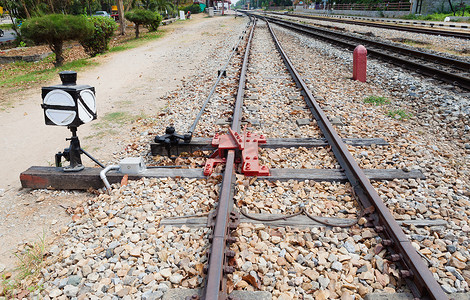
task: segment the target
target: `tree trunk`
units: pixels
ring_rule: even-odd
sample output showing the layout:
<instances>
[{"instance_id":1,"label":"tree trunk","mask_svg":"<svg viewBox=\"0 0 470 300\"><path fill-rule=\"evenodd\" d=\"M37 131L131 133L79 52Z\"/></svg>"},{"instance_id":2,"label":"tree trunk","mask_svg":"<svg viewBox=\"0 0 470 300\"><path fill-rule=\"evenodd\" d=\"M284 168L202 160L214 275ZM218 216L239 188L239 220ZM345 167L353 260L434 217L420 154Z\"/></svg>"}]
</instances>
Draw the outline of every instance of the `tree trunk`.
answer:
<instances>
[{"instance_id":1,"label":"tree trunk","mask_svg":"<svg viewBox=\"0 0 470 300\"><path fill-rule=\"evenodd\" d=\"M455 11L451 2L451 0L448 0L449 4L454 16L455 16Z\"/></svg>"},{"instance_id":2,"label":"tree trunk","mask_svg":"<svg viewBox=\"0 0 470 300\"><path fill-rule=\"evenodd\" d=\"M49 5L51 9L51 11L54 15L55 12L54 7L52 1L53 0L49 0Z\"/></svg>"},{"instance_id":3,"label":"tree trunk","mask_svg":"<svg viewBox=\"0 0 470 300\"><path fill-rule=\"evenodd\" d=\"M50 45L51 50L55 53L56 57L55 66L58 67L62 65L64 61L63 55L63 41L57 41Z\"/></svg>"},{"instance_id":4,"label":"tree trunk","mask_svg":"<svg viewBox=\"0 0 470 300\"><path fill-rule=\"evenodd\" d=\"M31 16L25 4L24 0L21 0L21 2L25 11L26 15L28 19L32 17Z\"/></svg>"},{"instance_id":5,"label":"tree trunk","mask_svg":"<svg viewBox=\"0 0 470 300\"><path fill-rule=\"evenodd\" d=\"M117 0L117 4L118 12L120 27L120 34L123 35L125 34L125 30L126 22L124 17L124 13L123 0Z\"/></svg>"},{"instance_id":6,"label":"tree trunk","mask_svg":"<svg viewBox=\"0 0 470 300\"><path fill-rule=\"evenodd\" d=\"M13 25L12 27L15 32L16 36L19 38L21 38L21 35L19 31L18 32L18 27L16 21L15 23L15 18L13 17L13 13L10 6L9 5L7 1L5 1L3 2L4 8L9 11L9 14L11 21Z\"/></svg>"},{"instance_id":7,"label":"tree trunk","mask_svg":"<svg viewBox=\"0 0 470 300\"><path fill-rule=\"evenodd\" d=\"M127 3L126 11L127 11L131 8L132 4L132 1L129 1L128 5Z\"/></svg>"}]
</instances>

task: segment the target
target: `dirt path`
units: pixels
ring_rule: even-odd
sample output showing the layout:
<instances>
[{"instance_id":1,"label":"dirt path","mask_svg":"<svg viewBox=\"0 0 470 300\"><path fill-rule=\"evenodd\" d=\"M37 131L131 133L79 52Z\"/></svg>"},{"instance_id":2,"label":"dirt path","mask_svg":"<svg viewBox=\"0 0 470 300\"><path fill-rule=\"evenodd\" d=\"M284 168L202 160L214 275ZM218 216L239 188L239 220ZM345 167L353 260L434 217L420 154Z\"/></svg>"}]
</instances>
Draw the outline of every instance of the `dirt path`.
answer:
<instances>
[{"instance_id":1,"label":"dirt path","mask_svg":"<svg viewBox=\"0 0 470 300\"><path fill-rule=\"evenodd\" d=\"M165 37L128 51L105 55L97 58L99 66L78 74L78 84L90 84L96 88L99 119L97 125L87 124L80 127L78 133L83 147L105 163L113 160L113 153L120 151L122 147L118 140L121 136L125 136L125 126L111 129L105 126L106 116L113 112L123 115L127 118L142 114L150 115L156 113L165 104L158 98L175 89L186 78L194 73L200 63L206 59L216 46L210 39L215 34L223 34L232 30L230 25L244 22L240 18L226 17L206 18L201 14L193 16L192 20L170 24L171 31ZM34 165L52 165L54 161L54 154L68 146L65 140L71 134L65 127L45 126L41 102L40 89L33 88L11 96L15 103L15 107L0 113L0 273L4 267L11 268L14 260L13 252L17 247L45 232L48 235L59 230L70 218L60 206L73 207L77 205L77 201L87 200L87 194L75 192L45 191L30 191L21 189L19 178L21 172ZM93 165L87 158L83 158L85 165ZM51 84L60 82L58 76Z\"/></svg>"}]
</instances>

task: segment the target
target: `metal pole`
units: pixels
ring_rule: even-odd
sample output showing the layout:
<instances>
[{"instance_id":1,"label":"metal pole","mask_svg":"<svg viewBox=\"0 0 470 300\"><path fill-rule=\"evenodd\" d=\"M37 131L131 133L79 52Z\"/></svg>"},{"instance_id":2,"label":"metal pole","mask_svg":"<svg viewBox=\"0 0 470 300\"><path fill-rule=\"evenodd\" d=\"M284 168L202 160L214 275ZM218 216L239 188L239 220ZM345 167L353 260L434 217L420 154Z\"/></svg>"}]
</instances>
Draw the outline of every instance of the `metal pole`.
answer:
<instances>
[{"instance_id":1,"label":"metal pole","mask_svg":"<svg viewBox=\"0 0 470 300\"><path fill-rule=\"evenodd\" d=\"M75 169L77 166L81 166L82 165L81 156L80 158L81 150L80 144L77 134L76 136L77 128L78 127L70 127L71 133L72 131L72 136L70 139L70 165L71 169Z\"/></svg>"}]
</instances>

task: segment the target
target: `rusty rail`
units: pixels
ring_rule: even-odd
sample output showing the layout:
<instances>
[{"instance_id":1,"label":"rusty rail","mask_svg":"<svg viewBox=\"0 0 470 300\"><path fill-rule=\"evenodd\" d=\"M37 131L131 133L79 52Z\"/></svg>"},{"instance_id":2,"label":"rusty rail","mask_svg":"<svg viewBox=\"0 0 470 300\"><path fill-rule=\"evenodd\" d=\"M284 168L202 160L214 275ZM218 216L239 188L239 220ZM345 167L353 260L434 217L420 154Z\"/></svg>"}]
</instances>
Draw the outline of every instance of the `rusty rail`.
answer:
<instances>
[{"instance_id":1,"label":"rusty rail","mask_svg":"<svg viewBox=\"0 0 470 300\"><path fill-rule=\"evenodd\" d=\"M273 39L289 71L301 90L305 100L316 120L322 132L329 143L336 158L340 164L349 180L361 205L370 223L383 238L383 244L392 254L391 259L401 266L400 275L406 279L407 283L415 297L419 299L436 299L443 300L448 298L406 236L388 209L384 204L380 197L348 150L346 145L339 136L321 108L284 51L268 21L267 23Z\"/></svg>"},{"instance_id":2,"label":"rusty rail","mask_svg":"<svg viewBox=\"0 0 470 300\"><path fill-rule=\"evenodd\" d=\"M234 242L229 237L230 231L236 228L236 216L232 214L233 208L234 180L235 168L234 170L235 150L229 150L227 154L227 158L216 215L215 223L212 234L212 242L210 250L209 263L205 289L202 298L206 300L227 299L228 295L225 274L232 272L231 268L227 263L230 253L226 247L227 243ZM234 107L233 119L231 128L235 131L239 132L241 121L243 100L249 54L253 34L256 23L256 19L252 19L253 23L245 50L244 58L240 75L239 84L236 101Z\"/></svg>"}]
</instances>

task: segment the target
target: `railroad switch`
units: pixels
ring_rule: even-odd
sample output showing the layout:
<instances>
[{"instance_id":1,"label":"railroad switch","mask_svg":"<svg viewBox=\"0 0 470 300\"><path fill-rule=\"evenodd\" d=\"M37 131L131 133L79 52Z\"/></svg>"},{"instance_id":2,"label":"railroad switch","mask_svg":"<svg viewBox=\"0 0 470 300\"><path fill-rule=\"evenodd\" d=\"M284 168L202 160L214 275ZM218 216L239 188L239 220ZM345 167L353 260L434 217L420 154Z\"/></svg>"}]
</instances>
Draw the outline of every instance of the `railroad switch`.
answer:
<instances>
[{"instance_id":1,"label":"railroad switch","mask_svg":"<svg viewBox=\"0 0 470 300\"><path fill-rule=\"evenodd\" d=\"M168 152L168 157L171 157L171 148L178 145L178 144L183 143L187 144L191 142L192 135L188 133L189 134L180 135L182 134L177 134L175 128L172 126L168 126L167 128L166 126L165 134L161 136L156 136L154 140L155 142L159 144L164 145Z\"/></svg>"},{"instance_id":2,"label":"railroad switch","mask_svg":"<svg viewBox=\"0 0 470 300\"><path fill-rule=\"evenodd\" d=\"M217 148L217 149L206 162L204 169L204 175L207 176L212 174L214 167L219 164L227 162L225 156L227 150L237 150L241 151L242 173L247 176L268 176L270 175L268 167L259 164L259 153L258 155L259 144L263 144L266 143L266 138L262 135L252 133L245 130L242 135L230 129L228 134L219 135L217 132L212 141L212 146Z\"/></svg>"}]
</instances>

